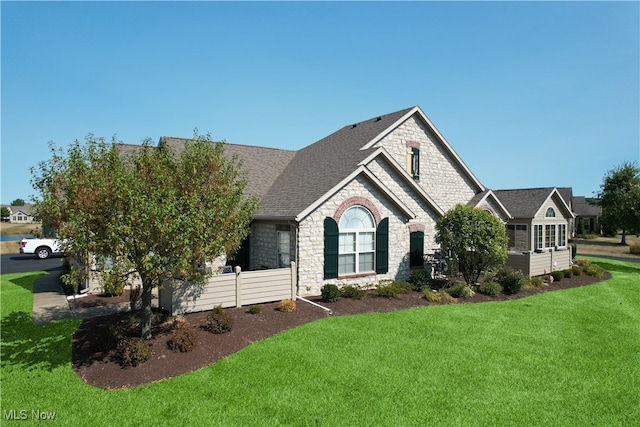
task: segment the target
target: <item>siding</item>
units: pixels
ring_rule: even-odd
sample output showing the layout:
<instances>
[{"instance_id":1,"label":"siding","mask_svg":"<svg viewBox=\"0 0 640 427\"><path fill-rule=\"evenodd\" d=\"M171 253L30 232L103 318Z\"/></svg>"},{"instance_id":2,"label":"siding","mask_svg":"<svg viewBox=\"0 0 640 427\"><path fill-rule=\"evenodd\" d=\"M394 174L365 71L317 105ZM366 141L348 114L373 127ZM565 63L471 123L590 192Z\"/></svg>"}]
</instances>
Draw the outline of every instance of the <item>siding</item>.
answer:
<instances>
[{"instance_id":1,"label":"siding","mask_svg":"<svg viewBox=\"0 0 640 427\"><path fill-rule=\"evenodd\" d=\"M224 308L277 301L296 298L295 263L291 262L291 268L241 272L238 266L236 273L225 274L213 276L203 285L193 285L177 280L162 287L159 292L159 307L167 311L172 315L189 313L210 310L215 306L220 305Z\"/></svg>"}]
</instances>

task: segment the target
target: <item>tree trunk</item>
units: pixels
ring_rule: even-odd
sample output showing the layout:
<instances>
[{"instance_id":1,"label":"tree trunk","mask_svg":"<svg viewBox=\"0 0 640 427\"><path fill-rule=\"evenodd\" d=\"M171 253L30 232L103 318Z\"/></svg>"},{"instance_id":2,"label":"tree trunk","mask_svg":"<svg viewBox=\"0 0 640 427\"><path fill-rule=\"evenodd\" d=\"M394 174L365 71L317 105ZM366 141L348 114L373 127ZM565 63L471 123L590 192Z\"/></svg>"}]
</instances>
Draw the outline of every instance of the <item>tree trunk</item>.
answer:
<instances>
[{"instance_id":1,"label":"tree trunk","mask_svg":"<svg viewBox=\"0 0 640 427\"><path fill-rule=\"evenodd\" d=\"M141 337L146 340L151 338L152 334L151 333L152 309L151 304L152 296L152 292L153 286L149 283L143 282L142 296L141 300L142 304L141 311Z\"/></svg>"}]
</instances>

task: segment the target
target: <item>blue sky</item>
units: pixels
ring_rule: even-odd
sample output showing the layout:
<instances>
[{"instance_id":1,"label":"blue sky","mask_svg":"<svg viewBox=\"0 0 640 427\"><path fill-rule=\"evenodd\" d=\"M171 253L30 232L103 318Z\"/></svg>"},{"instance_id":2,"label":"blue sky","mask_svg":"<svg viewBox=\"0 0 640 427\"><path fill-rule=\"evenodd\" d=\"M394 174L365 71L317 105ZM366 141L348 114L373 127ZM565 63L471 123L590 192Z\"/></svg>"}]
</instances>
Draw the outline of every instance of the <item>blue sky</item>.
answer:
<instances>
[{"instance_id":1,"label":"blue sky","mask_svg":"<svg viewBox=\"0 0 640 427\"><path fill-rule=\"evenodd\" d=\"M418 104L482 183L493 189L572 186L576 195L593 196L607 171L625 161L640 161L640 10L638 2L317 2L179 2L1 2L2 27L1 202L6 204L17 198L29 199L34 193L28 168L49 157L48 141L63 147L89 133L136 144L148 137L156 142L160 136L191 137L195 128L231 143L300 149L346 125Z\"/></svg>"}]
</instances>

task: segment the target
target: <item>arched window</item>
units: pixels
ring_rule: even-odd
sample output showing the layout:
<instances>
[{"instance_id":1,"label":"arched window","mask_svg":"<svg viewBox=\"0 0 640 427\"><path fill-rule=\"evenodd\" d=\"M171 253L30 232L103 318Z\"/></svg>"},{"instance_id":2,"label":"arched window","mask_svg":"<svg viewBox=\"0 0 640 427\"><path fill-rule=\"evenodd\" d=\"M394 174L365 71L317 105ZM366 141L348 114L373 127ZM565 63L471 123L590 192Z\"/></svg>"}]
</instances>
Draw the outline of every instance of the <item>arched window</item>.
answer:
<instances>
[{"instance_id":1,"label":"arched window","mask_svg":"<svg viewBox=\"0 0 640 427\"><path fill-rule=\"evenodd\" d=\"M376 244L375 240L376 228L373 217L368 210L360 206L354 206L346 211L342 216L339 223L338 254L338 274L341 275L367 272L371 272L375 270L375 262Z\"/></svg>"},{"instance_id":2,"label":"arched window","mask_svg":"<svg viewBox=\"0 0 640 427\"><path fill-rule=\"evenodd\" d=\"M545 215L545 217L550 218L554 218L556 217L555 210L551 207L549 207L546 212Z\"/></svg>"}]
</instances>

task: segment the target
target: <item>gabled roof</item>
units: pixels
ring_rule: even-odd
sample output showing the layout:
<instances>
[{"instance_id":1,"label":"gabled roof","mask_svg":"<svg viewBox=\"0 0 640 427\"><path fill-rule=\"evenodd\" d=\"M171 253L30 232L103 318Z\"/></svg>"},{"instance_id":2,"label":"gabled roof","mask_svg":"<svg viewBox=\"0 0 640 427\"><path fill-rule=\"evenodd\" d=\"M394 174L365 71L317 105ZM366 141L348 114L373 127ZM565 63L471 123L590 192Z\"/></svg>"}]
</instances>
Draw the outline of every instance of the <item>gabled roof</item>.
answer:
<instances>
[{"instance_id":1,"label":"gabled roof","mask_svg":"<svg viewBox=\"0 0 640 427\"><path fill-rule=\"evenodd\" d=\"M485 190L476 194L467 204L468 206L475 207L488 200L490 200L501 210L504 217L508 219L512 219L513 217L509 211L495 194L492 190Z\"/></svg>"},{"instance_id":2,"label":"gabled roof","mask_svg":"<svg viewBox=\"0 0 640 427\"><path fill-rule=\"evenodd\" d=\"M294 157L276 180L262 201L262 205L255 217L283 217L293 219L357 170L360 163L373 152L375 148L361 149L370 141L388 128L412 109L410 108L346 126L330 135L296 152Z\"/></svg>"},{"instance_id":3,"label":"gabled roof","mask_svg":"<svg viewBox=\"0 0 640 427\"><path fill-rule=\"evenodd\" d=\"M566 216L570 217L574 216L569 207L561 195L555 187L547 187L545 188L519 189L501 190L495 190L494 193L511 214L513 218L534 218L543 205L550 198L556 196L560 206L565 212Z\"/></svg>"},{"instance_id":4,"label":"gabled roof","mask_svg":"<svg viewBox=\"0 0 640 427\"><path fill-rule=\"evenodd\" d=\"M253 146L224 143L224 155L229 159L235 156L242 161L242 165L247 174L248 183L245 189L246 193L259 196L263 199L275 180L282 172L294 156L296 152L295 151ZM181 153L189 139L172 137L160 137L160 143L165 143L177 153Z\"/></svg>"},{"instance_id":5,"label":"gabled roof","mask_svg":"<svg viewBox=\"0 0 640 427\"><path fill-rule=\"evenodd\" d=\"M601 206L590 202L586 200L585 196L574 196L573 199L573 209L576 216L581 216L585 217L592 216L600 216L602 210Z\"/></svg>"}]
</instances>

